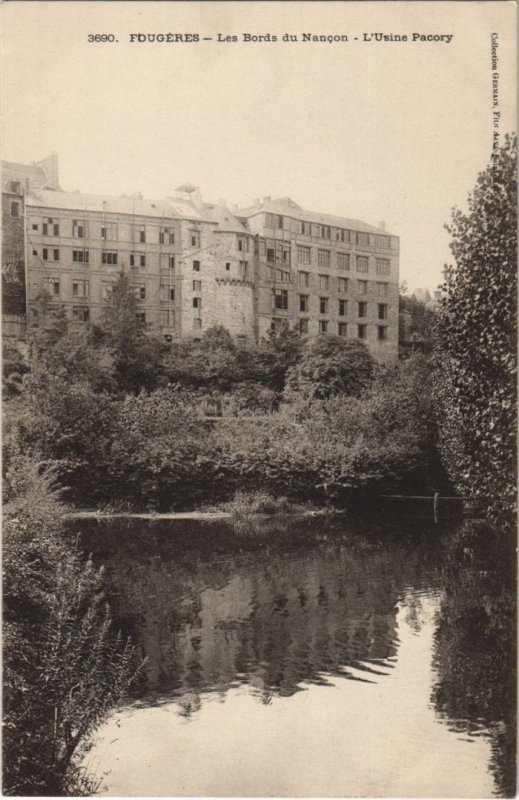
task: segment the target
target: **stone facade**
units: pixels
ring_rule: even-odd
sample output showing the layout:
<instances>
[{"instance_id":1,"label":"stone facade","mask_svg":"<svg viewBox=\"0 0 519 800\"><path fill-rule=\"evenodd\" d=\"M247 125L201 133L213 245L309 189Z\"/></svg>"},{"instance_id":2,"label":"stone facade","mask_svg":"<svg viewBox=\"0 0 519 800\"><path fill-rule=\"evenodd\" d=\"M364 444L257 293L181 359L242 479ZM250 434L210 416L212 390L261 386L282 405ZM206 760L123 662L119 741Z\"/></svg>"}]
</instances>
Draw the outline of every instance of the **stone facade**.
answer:
<instances>
[{"instance_id":1,"label":"stone facade","mask_svg":"<svg viewBox=\"0 0 519 800\"><path fill-rule=\"evenodd\" d=\"M260 335L285 320L292 326L297 326L302 334L312 336L324 333L364 340L375 358L381 362L392 362L398 358L399 238L386 233L384 225L374 227L360 221L307 211L301 208L289 198L272 201L267 197L263 202L237 213L240 219L256 237L258 298L257 305L258 330Z\"/></svg>"},{"instance_id":2,"label":"stone facade","mask_svg":"<svg viewBox=\"0 0 519 800\"><path fill-rule=\"evenodd\" d=\"M65 307L70 318L79 322L97 321L109 299L111 287L121 269L130 273L140 307L139 315L152 333L172 338L199 338L213 324L225 325L239 345L246 348L284 321L305 335L331 334L364 340L375 358L384 363L398 358L398 238L363 222L306 211L289 198L266 200L242 211L231 212L224 202L204 203L196 186L179 186L174 197L153 201L139 195L115 197L61 191L58 182L57 159L53 156L38 165L7 165L4 174L4 212L10 214L9 228L18 233L14 245L7 236L10 253L17 249L25 276L28 325L38 324L36 300L46 290L52 301ZM3 265L10 261L4 244Z\"/></svg>"}]
</instances>

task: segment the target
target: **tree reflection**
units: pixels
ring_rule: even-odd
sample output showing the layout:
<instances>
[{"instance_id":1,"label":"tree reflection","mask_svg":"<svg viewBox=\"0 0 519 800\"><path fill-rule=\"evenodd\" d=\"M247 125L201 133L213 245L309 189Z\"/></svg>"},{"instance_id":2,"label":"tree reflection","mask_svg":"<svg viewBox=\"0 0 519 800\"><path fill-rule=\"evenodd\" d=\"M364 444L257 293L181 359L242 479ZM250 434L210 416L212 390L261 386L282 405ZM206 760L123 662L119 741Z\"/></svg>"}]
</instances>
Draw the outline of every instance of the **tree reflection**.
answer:
<instances>
[{"instance_id":1,"label":"tree reflection","mask_svg":"<svg viewBox=\"0 0 519 800\"><path fill-rule=\"evenodd\" d=\"M445 559L444 592L435 638L435 664L437 672L437 683L433 691L433 700L439 713L453 729L472 735L490 735L492 747L492 767L498 793L502 796L515 796L516 684L515 557L513 543L498 535L484 524L472 521L464 524L457 535L449 540Z\"/></svg>"}]
</instances>

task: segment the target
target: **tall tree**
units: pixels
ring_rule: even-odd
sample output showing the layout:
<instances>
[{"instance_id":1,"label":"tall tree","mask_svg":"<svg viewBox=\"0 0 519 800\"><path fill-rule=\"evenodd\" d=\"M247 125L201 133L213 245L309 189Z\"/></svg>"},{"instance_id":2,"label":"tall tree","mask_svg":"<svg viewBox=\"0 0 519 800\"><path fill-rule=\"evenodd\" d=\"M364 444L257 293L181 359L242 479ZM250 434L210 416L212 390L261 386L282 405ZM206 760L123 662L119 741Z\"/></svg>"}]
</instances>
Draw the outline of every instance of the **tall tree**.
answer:
<instances>
[{"instance_id":1,"label":"tall tree","mask_svg":"<svg viewBox=\"0 0 519 800\"><path fill-rule=\"evenodd\" d=\"M323 335L308 341L305 346L301 360L288 371L284 396L289 400L299 396L309 400L324 399L338 395L357 395L369 382L373 369L373 361L364 343L354 340L346 340L340 337Z\"/></svg>"},{"instance_id":2,"label":"tall tree","mask_svg":"<svg viewBox=\"0 0 519 800\"><path fill-rule=\"evenodd\" d=\"M499 517L513 509L515 497L516 352L517 186L516 177L517 137L507 136L504 145L493 153L491 162L480 175L468 201L468 213L453 209L451 225L447 227L452 237L451 248L456 264L445 267L437 330L438 338L435 355L436 371L436 390L439 401L440 440L444 463L459 491L488 500L492 512Z\"/></svg>"},{"instance_id":3,"label":"tall tree","mask_svg":"<svg viewBox=\"0 0 519 800\"><path fill-rule=\"evenodd\" d=\"M155 388L162 372L162 358L164 347L159 340L147 334L144 323L140 320L139 313L140 309L130 277L127 273L121 272L113 286L111 295L103 312L97 331L97 337L113 351L115 358L115 365L120 388L125 391L139 392L142 388L149 389Z\"/></svg>"}]
</instances>

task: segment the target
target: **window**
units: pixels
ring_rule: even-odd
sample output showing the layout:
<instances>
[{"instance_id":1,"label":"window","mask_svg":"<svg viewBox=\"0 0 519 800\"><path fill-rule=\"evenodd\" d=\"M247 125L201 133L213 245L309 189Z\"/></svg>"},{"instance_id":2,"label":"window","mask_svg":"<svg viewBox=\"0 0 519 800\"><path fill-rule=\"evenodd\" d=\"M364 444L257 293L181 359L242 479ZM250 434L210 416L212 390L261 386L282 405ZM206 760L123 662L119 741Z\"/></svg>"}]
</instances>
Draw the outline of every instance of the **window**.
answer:
<instances>
[{"instance_id":1,"label":"window","mask_svg":"<svg viewBox=\"0 0 519 800\"><path fill-rule=\"evenodd\" d=\"M201 318L194 318L193 321L193 329L198 330L200 330L202 327L202 322Z\"/></svg>"},{"instance_id":2,"label":"window","mask_svg":"<svg viewBox=\"0 0 519 800\"><path fill-rule=\"evenodd\" d=\"M362 280L358 280L357 282L358 292L359 294L366 295L368 286L368 281Z\"/></svg>"},{"instance_id":3,"label":"window","mask_svg":"<svg viewBox=\"0 0 519 800\"><path fill-rule=\"evenodd\" d=\"M375 238L375 247L382 249L390 249L390 237L383 235L375 235L374 240Z\"/></svg>"},{"instance_id":4,"label":"window","mask_svg":"<svg viewBox=\"0 0 519 800\"><path fill-rule=\"evenodd\" d=\"M381 320L387 320L388 316L388 308L387 304L378 304L378 319Z\"/></svg>"},{"instance_id":5,"label":"window","mask_svg":"<svg viewBox=\"0 0 519 800\"><path fill-rule=\"evenodd\" d=\"M329 276L325 275L319 275L319 288L322 290L329 290L330 283L330 279Z\"/></svg>"},{"instance_id":6,"label":"window","mask_svg":"<svg viewBox=\"0 0 519 800\"><path fill-rule=\"evenodd\" d=\"M307 295L299 295L299 311L303 313L307 313L309 310L309 296Z\"/></svg>"},{"instance_id":7,"label":"window","mask_svg":"<svg viewBox=\"0 0 519 800\"><path fill-rule=\"evenodd\" d=\"M338 278L337 283L338 289L338 293L341 294L346 294L348 289L348 280L345 278Z\"/></svg>"},{"instance_id":8,"label":"window","mask_svg":"<svg viewBox=\"0 0 519 800\"><path fill-rule=\"evenodd\" d=\"M113 281L102 281L102 299L107 300L112 297L113 289Z\"/></svg>"},{"instance_id":9,"label":"window","mask_svg":"<svg viewBox=\"0 0 519 800\"><path fill-rule=\"evenodd\" d=\"M146 322L146 314L144 311L140 311L135 314L136 318L140 323L145 324Z\"/></svg>"},{"instance_id":10,"label":"window","mask_svg":"<svg viewBox=\"0 0 519 800\"><path fill-rule=\"evenodd\" d=\"M338 322L338 335L341 337L347 337L347 323L342 322Z\"/></svg>"},{"instance_id":11,"label":"window","mask_svg":"<svg viewBox=\"0 0 519 800\"><path fill-rule=\"evenodd\" d=\"M337 241L345 242L349 242L350 240L350 231L348 230L341 229L337 229L336 234Z\"/></svg>"},{"instance_id":12,"label":"window","mask_svg":"<svg viewBox=\"0 0 519 800\"><path fill-rule=\"evenodd\" d=\"M390 275L390 259L376 258L376 274L381 275Z\"/></svg>"},{"instance_id":13,"label":"window","mask_svg":"<svg viewBox=\"0 0 519 800\"><path fill-rule=\"evenodd\" d=\"M358 316L361 317L366 317L367 315L367 302L359 302L358 305Z\"/></svg>"},{"instance_id":14,"label":"window","mask_svg":"<svg viewBox=\"0 0 519 800\"><path fill-rule=\"evenodd\" d=\"M74 306L72 310L72 316L73 320L83 322L88 322L90 317L89 312L89 308L82 306Z\"/></svg>"},{"instance_id":15,"label":"window","mask_svg":"<svg viewBox=\"0 0 519 800\"><path fill-rule=\"evenodd\" d=\"M114 241L117 240L117 236L118 230L116 223L108 223L104 222L101 228L101 239L107 241L105 240L110 240Z\"/></svg>"},{"instance_id":16,"label":"window","mask_svg":"<svg viewBox=\"0 0 519 800\"><path fill-rule=\"evenodd\" d=\"M331 237L331 230L330 226L325 225L321 225L320 228L320 234L321 238L325 238L330 239Z\"/></svg>"},{"instance_id":17,"label":"window","mask_svg":"<svg viewBox=\"0 0 519 800\"><path fill-rule=\"evenodd\" d=\"M369 234L364 232L357 232L356 234L356 238L357 244L364 245L369 245Z\"/></svg>"},{"instance_id":18,"label":"window","mask_svg":"<svg viewBox=\"0 0 519 800\"><path fill-rule=\"evenodd\" d=\"M117 265L117 251L103 251L102 254L102 264L111 265ZM130 259L131 262L131 256Z\"/></svg>"},{"instance_id":19,"label":"window","mask_svg":"<svg viewBox=\"0 0 519 800\"><path fill-rule=\"evenodd\" d=\"M329 303L329 299L327 298L321 297L320 300L320 314L326 314L328 313Z\"/></svg>"},{"instance_id":20,"label":"window","mask_svg":"<svg viewBox=\"0 0 519 800\"><path fill-rule=\"evenodd\" d=\"M339 300L338 307L338 315L341 316L346 316L347 314L347 301L345 300Z\"/></svg>"},{"instance_id":21,"label":"window","mask_svg":"<svg viewBox=\"0 0 519 800\"><path fill-rule=\"evenodd\" d=\"M357 256L356 260L357 266L357 272L362 273L369 273L369 260L367 256Z\"/></svg>"},{"instance_id":22,"label":"window","mask_svg":"<svg viewBox=\"0 0 519 800\"><path fill-rule=\"evenodd\" d=\"M275 260L275 249L273 248L267 248L266 253L267 261L270 262L274 262Z\"/></svg>"},{"instance_id":23,"label":"window","mask_svg":"<svg viewBox=\"0 0 519 800\"><path fill-rule=\"evenodd\" d=\"M200 261L195 260L194 262L193 260L193 271L195 271L199 272L200 270Z\"/></svg>"},{"instance_id":24,"label":"window","mask_svg":"<svg viewBox=\"0 0 519 800\"><path fill-rule=\"evenodd\" d=\"M192 300L192 302L193 308L197 309L201 309L201 298L199 297L194 297Z\"/></svg>"},{"instance_id":25,"label":"window","mask_svg":"<svg viewBox=\"0 0 519 800\"><path fill-rule=\"evenodd\" d=\"M163 309L160 313L161 325L171 327L175 325L175 312L170 309Z\"/></svg>"},{"instance_id":26,"label":"window","mask_svg":"<svg viewBox=\"0 0 519 800\"><path fill-rule=\"evenodd\" d=\"M11 181L10 184L10 192L14 194L21 194L21 183L17 181Z\"/></svg>"},{"instance_id":27,"label":"window","mask_svg":"<svg viewBox=\"0 0 519 800\"><path fill-rule=\"evenodd\" d=\"M231 262L227 262L225 265L225 269L226 271L230 271L231 264L229 263Z\"/></svg>"},{"instance_id":28,"label":"window","mask_svg":"<svg viewBox=\"0 0 519 800\"><path fill-rule=\"evenodd\" d=\"M298 230L299 228L299 233L303 235L311 235L311 225L309 222L303 221L299 221Z\"/></svg>"},{"instance_id":29,"label":"window","mask_svg":"<svg viewBox=\"0 0 519 800\"><path fill-rule=\"evenodd\" d=\"M282 282L290 282L290 272L285 271L278 269L276 269L275 273L276 279Z\"/></svg>"},{"instance_id":30,"label":"window","mask_svg":"<svg viewBox=\"0 0 519 800\"><path fill-rule=\"evenodd\" d=\"M277 225L278 229L283 229L284 225L284 220L283 216L279 215L277 217Z\"/></svg>"},{"instance_id":31,"label":"window","mask_svg":"<svg viewBox=\"0 0 519 800\"><path fill-rule=\"evenodd\" d=\"M72 234L73 238L85 238L86 234L86 222L82 220L73 220L72 225Z\"/></svg>"},{"instance_id":32,"label":"window","mask_svg":"<svg viewBox=\"0 0 519 800\"><path fill-rule=\"evenodd\" d=\"M145 243L146 241L146 227L144 226L140 226L139 229L139 242L141 243Z\"/></svg>"},{"instance_id":33,"label":"window","mask_svg":"<svg viewBox=\"0 0 519 800\"><path fill-rule=\"evenodd\" d=\"M72 253L73 258L73 262L80 263L89 263L89 250L73 250Z\"/></svg>"},{"instance_id":34,"label":"window","mask_svg":"<svg viewBox=\"0 0 519 800\"><path fill-rule=\"evenodd\" d=\"M308 287L309 287L309 281L310 275L308 272L304 272L300 271L298 274L299 278L299 286L303 288Z\"/></svg>"},{"instance_id":35,"label":"window","mask_svg":"<svg viewBox=\"0 0 519 800\"><path fill-rule=\"evenodd\" d=\"M200 292L202 288L202 284L200 280L193 280L193 291L196 292Z\"/></svg>"},{"instance_id":36,"label":"window","mask_svg":"<svg viewBox=\"0 0 519 800\"><path fill-rule=\"evenodd\" d=\"M38 226L39 228L38 224L32 224L32 230L37 231L38 231Z\"/></svg>"},{"instance_id":37,"label":"window","mask_svg":"<svg viewBox=\"0 0 519 800\"><path fill-rule=\"evenodd\" d=\"M267 213L265 216L265 227L273 229L276 227L276 216L272 214Z\"/></svg>"},{"instance_id":38,"label":"window","mask_svg":"<svg viewBox=\"0 0 519 800\"><path fill-rule=\"evenodd\" d=\"M364 324L359 324L357 327L357 338L361 340L365 340L367 337L367 326Z\"/></svg>"},{"instance_id":39,"label":"window","mask_svg":"<svg viewBox=\"0 0 519 800\"><path fill-rule=\"evenodd\" d=\"M239 236L238 237L238 251L243 252L249 252L249 241L247 237Z\"/></svg>"},{"instance_id":40,"label":"window","mask_svg":"<svg viewBox=\"0 0 519 800\"><path fill-rule=\"evenodd\" d=\"M163 253L160 256L160 262L161 268L174 269L175 267L175 257L173 254Z\"/></svg>"},{"instance_id":41,"label":"window","mask_svg":"<svg viewBox=\"0 0 519 800\"><path fill-rule=\"evenodd\" d=\"M349 271L350 267L350 255L347 253L343 253L339 252L337 255L337 265L339 270L345 271Z\"/></svg>"},{"instance_id":42,"label":"window","mask_svg":"<svg viewBox=\"0 0 519 800\"><path fill-rule=\"evenodd\" d=\"M311 262L311 251L310 247L302 246L297 246L297 262L300 264L309 265Z\"/></svg>"},{"instance_id":43,"label":"window","mask_svg":"<svg viewBox=\"0 0 519 800\"><path fill-rule=\"evenodd\" d=\"M76 281L72 283L72 295L75 297L89 297L89 280L84 280L82 281Z\"/></svg>"},{"instance_id":44,"label":"window","mask_svg":"<svg viewBox=\"0 0 519 800\"><path fill-rule=\"evenodd\" d=\"M60 296L60 283L59 278L54 277L50 277L45 280L47 281L49 293L53 296Z\"/></svg>"},{"instance_id":45,"label":"window","mask_svg":"<svg viewBox=\"0 0 519 800\"><path fill-rule=\"evenodd\" d=\"M144 300L146 297L146 285L144 284L138 284L133 287L135 288L134 289L135 297L140 300Z\"/></svg>"},{"instance_id":46,"label":"window","mask_svg":"<svg viewBox=\"0 0 519 800\"><path fill-rule=\"evenodd\" d=\"M328 321L324 320L319 320L318 327L319 333L320 333L324 334L328 332Z\"/></svg>"},{"instance_id":47,"label":"window","mask_svg":"<svg viewBox=\"0 0 519 800\"><path fill-rule=\"evenodd\" d=\"M173 230L169 227L161 227L159 231L159 244L174 244L175 238Z\"/></svg>"},{"instance_id":48,"label":"window","mask_svg":"<svg viewBox=\"0 0 519 800\"><path fill-rule=\"evenodd\" d=\"M10 213L12 217L19 217L20 215L20 203L13 200L10 204Z\"/></svg>"},{"instance_id":49,"label":"window","mask_svg":"<svg viewBox=\"0 0 519 800\"><path fill-rule=\"evenodd\" d=\"M273 308L280 310L288 310L288 291L283 289L276 289L272 290L273 296Z\"/></svg>"},{"instance_id":50,"label":"window","mask_svg":"<svg viewBox=\"0 0 519 800\"><path fill-rule=\"evenodd\" d=\"M324 250L318 249L318 266L322 268L330 268L330 250Z\"/></svg>"},{"instance_id":51,"label":"window","mask_svg":"<svg viewBox=\"0 0 519 800\"><path fill-rule=\"evenodd\" d=\"M59 249L54 249L53 252L54 257L54 261L58 261L59 260L59 256L60 252Z\"/></svg>"},{"instance_id":52,"label":"window","mask_svg":"<svg viewBox=\"0 0 519 800\"><path fill-rule=\"evenodd\" d=\"M378 282L377 285L377 293L379 297L387 297L388 295L388 283Z\"/></svg>"},{"instance_id":53,"label":"window","mask_svg":"<svg viewBox=\"0 0 519 800\"><path fill-rule=\"evenodd\" d=\"M130 253L130 267L134 267L138 266L142 268L146 266L146 253Z\"/></svg>"},{"instance_id":54,"label":"window","mask_svg":"<svg viewBox=\"0 0 519 800\"><path fill-rule=\"evenodd\" d=\"M298 323L299 333L305 335L303 334L308 334L309 327L308 324L308 320L306 319L300 319Z\"/></svg>"},{"instance_id":55,"label":"window","mask_svg":"<svg viewBox=\"0 0 519 800\"><path fill-rule=\"evenodd\" d=\"M42 253L42 257L44 261L50 260L59 261L59 249L54 249L50 250L49 248L43 248ZM50 256L51 252L52 254L52 259Z\"/></svg>"},{"instance_id":56,"label":"window","mask_svg":"<svg viewBox=\"0 0 519 800\"><path fill-rule=\"evenodd\" d=\"M175 292L174 288L167 284L161 284L160 289L160 295L162 300L167 301L175 301Z\"/></svg>"},{"instance_id":57,"label":"window","mask_svg":"<svg viewBox=\"0 0 519 800\"><path fill-rule=\"evenodd\" d=\"M196 248L200 248L201 242L201 236L200 231L195 230L191 230L190 234L191 238L191 246Z\"/></svg>"},{"instance_id":58,"label":"window","mask_svg":"<svg viewBox=\"0 0 519 800\"><path fill-rule=\"evenodd\" d=\"M248 276L248 262L246 261L240 261L239 263L240 277L242 280L246 280Z\"/></svg>"},{"instance_id":59,"label":"window","mask_svg":"<svg viewBox=\"0 0 519 800\"><path fill-rule=\"evenodd\" d=\"M49 236L59 236L59 223L52 218L44 218L42 225L42 235Z\"/></svg>"},{"instance_id":60,"label":"window","mask_svg":"<svg viewBox=\"0 0 519 800\"><path fill-rule=\"evenodd\" d=\"M377 339L380 341L386 341L387 339L387 328L384 326L377 326Z\"/></svg>"}]
</instances>

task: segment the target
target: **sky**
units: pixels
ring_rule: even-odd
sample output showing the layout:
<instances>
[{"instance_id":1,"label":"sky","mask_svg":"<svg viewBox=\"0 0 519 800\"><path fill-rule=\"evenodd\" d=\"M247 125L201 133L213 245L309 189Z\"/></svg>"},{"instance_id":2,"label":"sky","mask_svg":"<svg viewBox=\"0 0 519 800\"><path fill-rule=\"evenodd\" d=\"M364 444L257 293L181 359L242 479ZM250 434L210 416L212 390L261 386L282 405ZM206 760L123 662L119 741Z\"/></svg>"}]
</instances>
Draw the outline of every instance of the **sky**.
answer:
<instances>
[{"instance_id":1,"label":"sky","mask_svg":"<svg viewBox=\"0 0 519 800\"><path fill-rule=\"evenodd\" d=\"M2 158L23 163L40 160L53 150L58 153L62 189L116 195L140 192L151 199L174 195L176 187L187 181L200 187L204 199L246 206L256 198L289 196L303 208L360 219L373 225L385 220L388 231L401 237L400 279L411 288L435 288L441 281L443 264L451 260L445 224L454 205L466 209L467 196L492 153L494 112L498 110L498 142L515 127L515 4L508 2L101 2L12 2L3 4ZM132 34L180 33L211 37L211 42L129 42ZM302 33L348 37L348 42L302 42ZM363 41L373 33L408 37L408 41ZM243 42L244 34L277 36L277 41ZM115 42L88 42L94 34L113 34ZM496 33L498 64L491 64L491 36ZM493 109L492 80L497 71L498 105ZM412 41L413 34L445 37L437 41ZM218 36L236 36L238 41L218 42ZM297 41L283 42L284 33L297 37Z\"/></svg>"}]
</instances>

